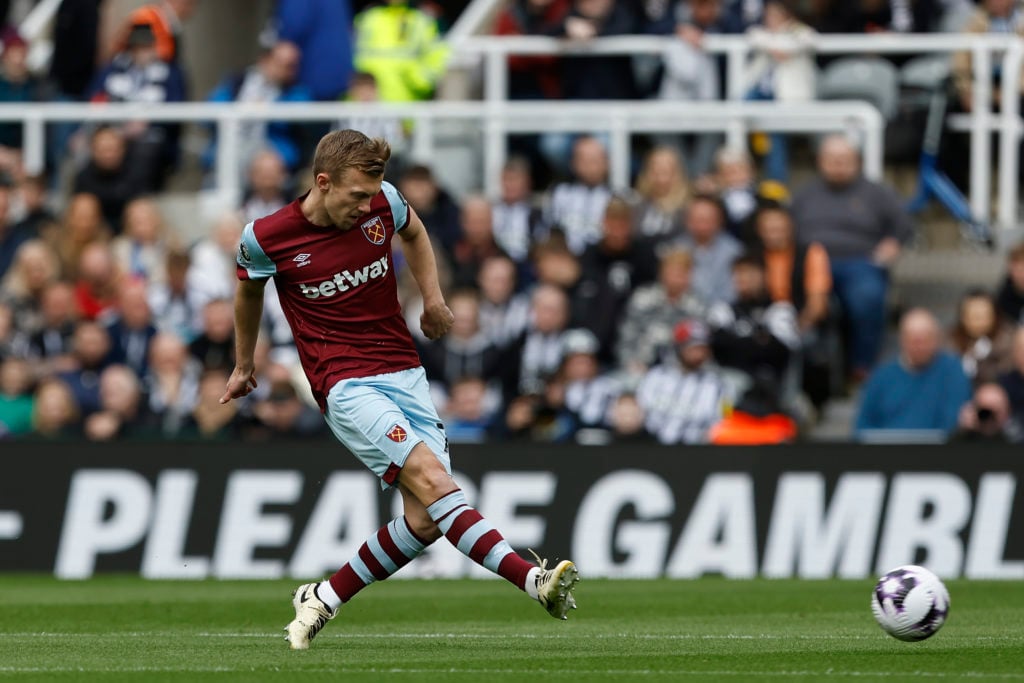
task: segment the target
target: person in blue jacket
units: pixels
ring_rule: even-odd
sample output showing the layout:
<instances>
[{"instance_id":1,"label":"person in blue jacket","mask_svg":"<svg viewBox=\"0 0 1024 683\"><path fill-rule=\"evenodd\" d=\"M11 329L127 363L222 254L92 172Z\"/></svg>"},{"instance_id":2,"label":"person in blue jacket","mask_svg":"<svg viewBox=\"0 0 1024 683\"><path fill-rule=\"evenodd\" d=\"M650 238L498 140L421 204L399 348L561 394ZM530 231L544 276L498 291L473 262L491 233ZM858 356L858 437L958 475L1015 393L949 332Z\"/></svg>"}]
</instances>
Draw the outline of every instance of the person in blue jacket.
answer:
<instances>
[{"instance_id":1,"label":"person in blue jacket","mask_svg":"<svg viewBox=\"0 0 1024 683\"><path fill-rule=\"evenodd\" d=\"M941 432L947 436L957 429L959 410L973 395L970 382L963 370L959 358L941 348L941 333L939 323L930 311L920 308L908 310L901 318L899 330L899 357L881 365L869 376L863 391L855 425L855 432L859 438L868 430L925 430Z\"/></svg>"},{"instance_id":2,"label":"person in blue jacket","mask_svg":"<svg viewBox=\"0 0 1024 683\"><path fill-rule=\"evenodd\" d=\"M316 101L331 101L339 99L347 89L353 72L352 11L350 0L279 0L274 14L274 28L278 40L289 41L298 46L303 56L298 73L298 82L307 87Z\"/></svg>"}]
</instances>

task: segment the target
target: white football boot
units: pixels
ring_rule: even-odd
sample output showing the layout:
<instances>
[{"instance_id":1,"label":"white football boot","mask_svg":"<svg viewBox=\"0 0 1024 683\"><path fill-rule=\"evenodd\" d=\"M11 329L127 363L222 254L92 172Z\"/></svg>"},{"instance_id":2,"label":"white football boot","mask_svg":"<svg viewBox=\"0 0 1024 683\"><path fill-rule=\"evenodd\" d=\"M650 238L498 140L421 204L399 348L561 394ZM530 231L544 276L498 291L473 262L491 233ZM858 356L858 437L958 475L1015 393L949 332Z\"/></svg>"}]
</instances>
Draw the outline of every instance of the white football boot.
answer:
<instances>
[{"instance_id":1,"label":"white football boot","mask_svg":"<svg viewBox=\"0 0 1024 683\"><path fill-rule=\"evenodd\" d=\"M538 600L551 616L566 621L568 610L577 608L573 593L575 587L579 580L578 572L573 562L566 560L561 561L552 569L546 569L547 560L539 557L534 551L530 550L536 559L541 571L536 579L536 585L538 596Z\"/></svg>"},{"instance_id":2,"label":"white football boot","mask_svg":"<svg viewBox=\"0 0 1024 683\"><path fill-rule=\"evenodd\" d=\"M329 620L333 619L337 615L337 610L332 610L322 601L318 598L315 592L316 583L310 583L299 586L293 593L293 598L292 602L295 610L295 617L284 629L287 633L286 637L292 650L303 650L308 649L310 642Z\"/></svg>"}]
</instances>

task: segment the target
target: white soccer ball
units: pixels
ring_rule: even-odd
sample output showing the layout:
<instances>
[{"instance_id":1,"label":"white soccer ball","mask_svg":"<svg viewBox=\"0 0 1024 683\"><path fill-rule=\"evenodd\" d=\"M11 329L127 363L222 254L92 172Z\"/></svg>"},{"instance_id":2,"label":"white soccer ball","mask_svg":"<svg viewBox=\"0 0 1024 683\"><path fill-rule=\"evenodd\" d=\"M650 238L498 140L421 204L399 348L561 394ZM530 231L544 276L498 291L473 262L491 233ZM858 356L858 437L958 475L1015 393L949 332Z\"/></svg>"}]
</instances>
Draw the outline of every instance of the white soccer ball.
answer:
<instances>
[{"instance_id":1,"label":"white soccer ball","mask_svg":"<svg viewBox=\"0 0 1024 683\"><path fill-rule=\"evenodd\" d=\"M879 579L872 594L871 605L874 617L883 630L895 638L905 641L919 641L930 637L944 624L949 614L950 602L948 591L943 583L935 574L921 566L907 565L893 569Z\"/></svg>"}]
</instances>

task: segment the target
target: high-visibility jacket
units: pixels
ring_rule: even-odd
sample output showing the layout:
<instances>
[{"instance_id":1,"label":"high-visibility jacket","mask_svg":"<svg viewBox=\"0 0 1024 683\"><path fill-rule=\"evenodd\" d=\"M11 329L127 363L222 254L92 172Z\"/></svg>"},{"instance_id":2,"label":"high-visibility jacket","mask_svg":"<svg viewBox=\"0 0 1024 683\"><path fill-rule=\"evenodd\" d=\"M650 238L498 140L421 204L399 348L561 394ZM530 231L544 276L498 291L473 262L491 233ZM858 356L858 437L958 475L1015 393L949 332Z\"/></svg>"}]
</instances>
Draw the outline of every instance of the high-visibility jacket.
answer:
<instances>
[{"instance_id":1,"label":"high-visibility jacket","mask_svg":"<svg viewBox=\"0 0 1024 683\"><path fill-rule=\"evenodd\" d=\"M430 15L404 3L372 7L357 14L354 20L355 44L355 70L370 73L376 78L379 96L382 101L400 102L429 99L445 70L449 50L440 37L436 19Z\"/></svg>"}]
</instances>

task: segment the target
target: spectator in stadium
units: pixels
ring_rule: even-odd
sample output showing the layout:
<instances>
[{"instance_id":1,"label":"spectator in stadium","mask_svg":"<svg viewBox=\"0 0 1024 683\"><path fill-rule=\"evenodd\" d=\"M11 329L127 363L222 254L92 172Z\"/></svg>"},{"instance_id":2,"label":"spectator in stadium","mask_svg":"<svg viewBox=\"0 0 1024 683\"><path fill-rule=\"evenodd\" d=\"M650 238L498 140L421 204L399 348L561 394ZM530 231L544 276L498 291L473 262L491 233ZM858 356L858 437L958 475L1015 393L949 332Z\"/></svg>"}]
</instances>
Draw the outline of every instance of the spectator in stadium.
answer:
<instances>
[{"instance_id":1,"label":"spectator in stadium","mask_svg":"<svg viewBox=\"0 0 1024 683\"><path fill-rule=\"evenodd\" d=\"M520 337L528 324L530 316L530 297L525 293L517 291L517 272L515 264L506 256L495 256L484 260L479 271L477 285L480 293L479 312L480 328L494 344L500 348L504 348Z\"/></svg>"},{"instance_id":2,"label":"spectator in stadium","mask_svg":"<svg viewBox=\"0 0 1024 683\"><path fill-rule=\"evenodd\" d=\"M8 357L0 361L0 440L14 438L30 433L32 429L32 416L34 404L32 393L33 383L32 368L28 362L20 358Z\"/></svg>"},{"instance_id":3,"label":"spectator in stadium","mask_svg":"<svg viewBox=\"0 0 1024 683\"><path fill-rule=\"evenodd\" d=\"M100 202L105 222L116 232L120 232L124 209L129 202L145 194L148 188L146 172L137 161L129 156L127 142L121 128L110 125L101 125L92 132L90 147L90 157L85 166L80 169L74 178L73 193L86 193L96 196Z\"/></svg>"},{"instance_id":4,"label":"spectator in stadium","mask_svg":"<svg viewBox=\"0 0 1024 683\"><path fill-rule=\"evenodd\" d=\"M350 0L277 0L273 20L277 39L295 44L303 56L298 72L298 81L307 88L315 100L329 101L338 99L348 86L353 70L353 44L350 28L352 24L352 9Z\"/></svg>"},{"instance_id":5,"label":"spectator in stadium","mask_svg":"<svg viewBox=\"0 0 1024 683\"><path fill-rule=\"evenodd\" d=\"M513 384L521 395L540 395L544 393L544 381L557 371L562 361L563 347L562 337L569 324L569 301L565 292L556 286L548 284L540 284L531 293L531 319L529 327L511 348L510 361L506 368L516 380Z\"/></svg>"},{"instance_id":6,"label":"spectator in stadium","mask_svg":"<svg viewBox=\"0 0 1024 683\"><path fill-rule=\"evenodd\" d=\"M13 29L9 28L0 32L2 51L0 55L0 103L8 104L42 102L51 99L49 88L28 69L28 43ZM8 172L14 172L18 166L23 142L22 137L22 124L18 122L0 123L0 164Z\"/></svg>"},{"instance_id":7,"label":"spectator in stadium","mask_svg":"<svg viewBox=\"0 0 1024 683\"><path fill-rule=\"evenodd\" d=\"M445 425L445 433L451 443L481 443L485 442L494 426L496 407L500 407L500 403L496 403L488 398L487 383L483 377L467 376L458 379L449 386L448 397L444 408L440 413Z\"/></svg>"},{"instance_id":8,"label":"spectator in stadium","mask_svg":"<svg viewBox=\"0 0 1024 683\"><path fill-rule=\"evenodd\" d=\"M998 292L997 297L998 307L1002 316L1007 320L1015 324L1024 324L1024 243L1019 243L1010 248L1007 252L1007 273L1005 279Z\"/></svg>"},{"instance_id":9,"label":"spectator in stadium","mask_svg":"<svg viewBox=\"0 0 1024 683\"><path fill-rule=\"evenodd\" d=\"M707 442L708 430L722 418L731 402L728 386L720 371L713 363L710 341L710 332L705 324L698 320L691 319L678 322L672 334L677 358L654 366L645 374L636 392L637 400L645 416L645 428L663 444L698 444ZM684 395L690 398L686 402L678 399Z\"/></svg>"},{"instance_id":10,"label":"spectator in stadium","mask_svg":"<svg viewBox=\"0 0 1024 683\"><path fill-rule=\"evenodd\" d=\"M1013 419L1020 425L1024 425L1024 327L1018 327L1015 331L1013 336L1012 359L1013 364L1012 368L1000 375L998 381L1007 394Z\"/></svg>"},{"instance_id":11,"label":"spectator in stadium","mask_svg":"<svg viewBox=\"0 0 1024 683\"><path fill-rule=\"evenodd\" d=\"M144 390L148 398L148 408L156 417L160 432L165 438L178 435L196 403L202 366L189 356L187 346L178 336L161 331L150 342L149 373L142 378Z\"/></svg>"},{"instance_id":12,"label":"spectator in stadium","mask_svg":"<svg viewBox=\"0 0 1024 683\"><path fill-rule=\"evenodd\" d=\"M71 354L74 331L78 320L78 309L73 285L59 281L51 284L43 291L40 304L41 318L41 327L29 337L28 355L38 375L45 375L72 368L73 363Z\"/></svg>"},{"instance_id":13,"label":"spectator in stadium","mask_svg":"<svg viewBox=\"0 0 1024 683\"><path fill-rule=\"evenodd\" d=\"M454 244L451 265L453 284L457 287L471 287L476 283L481 265L486 259L506 255L495 239L493 227L493 210L490 202L484 195L469 195L462 200L460 214L461 238Z\"/></svg>"},{"instance_id":14,"label":"spectator in stadium","mask_svg":"<svg viewBox=\"0 0 1024 683\"><path fill-rule=\"evenodd\" d=\"M159 2L147 4L130 13L114 43L114 51L119 52L129 48L131 41L132 30L139 26L146 26L153 36L156 53L161 61L178 64L182 63L182 35L185 22L189 20L194 13L198 4L198 0L163 0Z\"/></svg>"},{"instance_id":15,"label":"spectator in stadium","mask_svg":"<svg viewBox=\"0 0 1024 683\"><path fill-rule=\"evenodd\" d=\"M413 165L406 168L400 175L396 184L399 190L426 225L430 227L431 237L441 248L441 252L450 262L456 244L461 236L461 227L459 206L449 193L438 182L430 168L424 165Z\"/></svg>"},{"instance_id":16,"label":"spectator in stadium","mask_svg":"<svg viewBox=\"0 0 1024 683\"><path fill-rule=\"evenodd\" d=\"M532 196L532 176L529 162L521 157L514 157L507 160L501 172L500 197L493 203L493 230L495 239L500 247L518 264L523 264L529 259L530 249L541 237L545 230L542 209L534 203Z\"/></svg>"},{"instance_id":17,"label":"spectator in stadium","mask_svg":"<svg viewBox=\"0 0 1024 683\"><path fill-rule=\"evenodd\" d=\"M598 356L601 344L590 330L579 328L567 331L563 338L563 358L560 370L561 377L565 384L565 406L574 419L577 430L587 430L586 434L577 431L577 438L606 442L610 437L607 433L611 408L615 400L622 391L622 385L613 373L602 373Z\"/></svg>"},{"instance_id":18,"label":"spectator in stadium","mask_svg":"<svg viewBox=\"0 0 1024 683\"><path fill-rule=\"evenodd\" d=\"M179 438L221 441L233 440L238 434L243 424L239 414L240 406L234 402L223 404L219 400L230 373L217 369L210 369L203 372L199 379L195 405L182 424L177 434Z\"/></svg>"},{"instance_id":19,"label":"spectator in stadium","mask_svg":"<svg viewBox=\"0 0 1024 683\"><path fill-rule=\"evenodd\" d=\"M230 211L221 214L214 223L207 236L196 242L188 252L187 273L184 286L175 288L175 299L185 304L185 308L193 312L193 316L189 324L197 328L201 322L199 312L208 301L219 299L228 299L233 296L236 280L235 274L237 266L235 260L245 220L235 212Z\"/></svg>"},{"instance_id":20,"label":"spectator in stadium","mask_svg":"<svg viewBox=\"0 0 1024 683\"><path fill-rule=\"evenodd\" d=\"M317 409L303 402L298 394L287 369L283 366L271 364L267 369L268 373L269 389L266 395L255 400L251 409L257 424L246 426L245 435L247 439L262 441L276 439L299 440L313 438L324 435L326 424Z\"/></svg>"},{"instance_id":21,"label":"spectator in stadium","mask_svg":"<svg viewBox=\"0 0 1024 683\"><path fill-rule=\"evenodd\" d=\"M359 130L369 137L379 137L389 140L393 147L393 158L388 162L392 170L400 170L404 163L404 157L408 151L410 123L398 117L375 114L367 116L351 116L340 118L332 128L336 130L350 129ZM364 72L355 72L352 77L344 97L345 101L372 104L381 102L380 93L376 79L372 74Z\"/></svg>"},{"instance_id":22,"label":"spectator in stadium","mask_svg":"<svg viewBox=\"0 0 1024 683\"><path fill-rule=\"evenodd\" d=\"M356 70L373 74L378 84L381 100L387 102L407 102L431 99L445 72L448 59L448 49L442 39L436 18L414 6L409 0L388 0L384 3L368 8L356 14L353 23L355 41L354 64Z\"/></svg>"},{"instance_id":23,"label":"spectator in stadium","mask_svg":"<svg viewBox=\"0 0 1024 683\"><path fill-rule=\"evenodd\" d=\"M710 307L707 314L708 323L712 331L712 351L716 360L722 367L736 369L752 384L760 383L774 394L776 405L788 407L793 401L795 389L795 361L802 344L795 309L789 301L772 301L766 288L764 264L759 255L743 254L732 263L732 273L736 297L733 303L718 302Z\"/></svg>"},{"instance_id":24,"label":"spectator in stadium","mask_svg":"<svg viewBox=\"0 0 1024 683\"><path fill-rule=\"evenodd\" d=\"M766 200L754 215L754 227L758 243L756 249L763 259L765 267L765 285L772 301L792 303L796 311L801 335L806 338L825 322L829 313L829 301L832 287L831 268L828 254L821 244L813 241L804 245L797 244L792 217L784 205Z\"/></svg>"},{"instance_id":25,"label":"spectator in stadium","mask_svg":"<svg viewBox=\"0 0 1024 683\"><path fill-rule=\"evenodd\" d=\"M473 289L459 289L448 295L448 304L454 316L452 326L447 335L439 340L423 342L420 346L420 355L427 377L435 387L447 389L460 378L470 376L489 378L497 376L502 358L500 350L479 325L480 295Z\"/></svg>"},{"instance_id":26,"label":"spectator in stadium","mask_svg":"<svg viewBox=\"0 0 1024 683\"><path fill-rule=\"evenodd\" d=\"M50 204L49 190L46 177L41 174L32 174L22 173L17 186L17 193L12 196L12 210L19 219L18 223L31 234L46 238L57 230L59 226L59 221L51 209Z\"/></svg>"},{"instance_id":27,"label":"spectator in stadium","mask_svg":"<svg viewBox=\"0 0 1024 683\"><path fill-rule=\"evenodd\" d=\"M108 441L156 436L155 417L148 412L142 392L139 378L132 369L124 365L116 364L107 367L99 376L100 410L86 417L83 426L83 431L86 438L92 441Z\"/></svg>"},{"instance_id":28,"label":"spectator in stadium","mask_svg":"<svg viewBox=\"0 0 1024 683\"><path fill-rule=\"evenodd\" d=\"M585 57L570 57L562 60L562 92L565 98L591 100L598 99L619 100L635 98L639 95L629 55L601 55ZM570 9L556 35L577 41L586 41L601 37L639 33L640 27L634 8L621 0L572 0Z\"/></svg>"},{"instance_id":29,"label":"spectator in stadium","mask_svg":"<svg viewBox=\"0 0 1024 683\"><path fill-rule=\"evenodd\" d=\"M753 160L745 149L723 147L716 153L714 174L706 178L706 183L713 194L717 195L721 201L725 210L728 232L741 241L748 244L753 238L750 222L757 208L762 192L758 185Z\"/></svg>"},{"instance_id":30,"label":"spectator in stadium","mask_svg":"<svg viewBox=\"0 0 1024 683\"><path fill-rule=\"evenodd\" d=\"M188 274L191 269L191 261L188 251L172 250L167 253L165 268L168 277L164 283L156 283L148 287L148 299L153 318L159 331L172 333L186 342L191 342L199 332L201 325L201 314L203 307L208 299L188 284ZM216 271L210 271L210 278L214 279ZM225 293L222 298L229 295Z\"/></svg>"},{"instance_id":31,"label":"spectator in stadium","mask_svg":"<svg viewBox=\"0 0 1024 683\"><path fill-rule=\"evenodd\" d=\"M815 407L820 409L833 392L834 364L839 332L836 317L829 314L832 286L830 265L828 255L823 246L815 242L805 245L797 245L792 218L784 205L766 199L752 217L757 241L752 250L764 260L766 287L772 302L789 302L795 308L802 345L801 380L802 389Z\"/></svg>"},{"instance_id":32,"label":"spectator in stadium","mask_svg":"<svg viewBox=\"0 0 1024 683\"><path fill-rule=\"evenodd\" d=\"M26 225L14 222L9 218L11 199L11 192L14 185L13 179L7 173L0 173L0 278L3 278L13 262L17 251L22 244L36 236Z\"/></svg>"},{"instance_id":33,"label":"spectator in stadium","mask_svg":"<svg viewBox=\"0 0 1024 683\"><path fill-rule=\"evenodd\" d=\"M617 353L619 369L624 370L632 383L639 380L649 368L665 360L666 354L670 360L674 356L673 335L676 325L683 319L702 319L706 312L706 305L692 294L690 287L692 275L692 258L686 249L674 248L661 253L657 282L637 288L630 298L621 322Z\"/></svg>"},{"instance_id":34,"label":"spectator in stadium","mask_svg":"<svg viewBox=\"0 0 1024 683\"><path fill-rule=\"evenodd\" d=\"M199 364L203 370L231 370L234 366L234 318L233 307L229 299L214 299L205 304L202 314L203 325L200 334L189 343L189 353Z\"/></svg>"},{"instance_id":35,"label":"spectator in stadium","mask_svg":"<svg viewBox=\"0 0 1024 683\"><path fill-rule=\"evenodd\" d=\"M117 313L115 319L107 325L107 330L113 344L113 358L115 362L125 365L139 377L145 376L148 369L149 351L150 343L157 332L147 298L147 286L143 281L129 280L123 284L119 292Z\"/></svg>"},{"instance_id":36,"label":"spectator in stadium","mask_svg":"<svg viewBox=\"0 0 1024 683\"><path fill-rule=\"evenodd\" d=\"M78 275L75 281L75 295L80 315L83 319L90 320L109 321L110 317L116 314L116 304L119 291L125 281L118 269L111 250L107 243L97 242L88 245L83 249L79 264Z\"/></svg>"},{"instance_id":37,"label":"spectator in stadium","mask_svg":"<svg viewBox=\"0 0 1024 683\"><path fill-rule=\"evenodd\" d=\"M104 0L62 0L57 9L53 24L53 52L50 60L48 77L58 90L58 99L76 101L84 99L87 89L93 78L99 52L100 6Z\"/></svg>"},{"instance_id":38,"label":"spectator in stadium","mask_svg":"<svg viewBox=\"0 0 1024 683\"><path fill-rule=\"evenodd\" d=\"M126 48L101 69L90 91L90 99L94 102L111 102L132 103L153 106L169 102L180 102L186 100L184 75L176 63L161 60L157 46L157 40L150 25L141 24L132 26L128 35ZM166 169L178 162L178 143L181 128L179 124L164 124L135 120L119 126L130 144L137 169L145 173L146 189L158 190L163 187Z\"/></svg>"},{"instance_id":39,"label":"spectator in stadium","mask_svg":"<svg viewBox=\"0 0 1024 683\"><path fill-rule=\"evenodd\" d=\"M576 423L565 404L565 383L557 372L541 382L541 393L518 396L509 403L500 436L503 440L528 439L534 442L561 443L570 441L576 433Z\"/></svg>"},{"instance_id":40,"label":"spectator in stadium","mask_svg":"<svg viewBox=\"0 0 1024 683\"><path fill-rule=\"evenodd\" d=\"M598 242L587 247L581 257L581 278L573 298L574 321L595 334L599 342L598 358L602 365L614 364L620 322L630 298L637 287L651 283L657 279L658 267L653 242L637 237L633 224L634 208L625 198L616 196L611 198L605 209L601 236Z\"/></svg>"},{"instance_id":41,"label":"spectator in stadium","mask_svg":"<svg viewBox=\"0 0 1024 683\"><path fill-rule=\"evenodd\" d=\"M806 102L814 99L817 75L813 51L815 32L799 20L783 0L765 0L762 25L753 27L747 31L747 39L753 50L753 58L748 65L745 88L747 100L774 101L782 103ZM788 183L789 173L788 139L784 133L770 133L768 137L769 148L765 157L764 177L784 184Z\"/></svg>"},{"instance_id":42,"label":"spectator in stadium","mask_svg":"<svg viewBox=\"0 0 1024 683\"><path fill-rule=\"evenodd\" d=\"M687 213L686 232L682 238L672 244L688 250L693 258L694 265L691 286L694 295L706 304L732 301L735 295L731 273L731 264L743 251L742 244L725 230L725 213L721 202L711 195L697 195L691 201Z\"/></svg>"},{"instance_id":43,"label":"spectator in stadium","mask_svg":"<svg viewBox=\"0 0 1024 683\"><path fill-rule=\"evenodd\" d=\"M111 232L104 220L100 203L96 196L88 193L77 193L71 196L64 214L61 226L54 236L57 243L53 245L57 250L61 260L61 272L64 279L76 280L78 274L82 255L86 248L94 243L108 244L111 238Z\"/></svg>"},{"instance_id":44,"label":"spectator in stadium","mask_svg":"<svg viewBox=\"0 0 1024 683\"><path fill-rule=\"evenodd\" d=\"M665 34L675 33L681 39L692 43L699 48L705 34L740 34L749 26L760 20L762 2L746 0L649 0L644 6L647 23L646 29L648 33Z\"/></svg>"},{"instance_id":45,"label":"spectator in stadium","mask_svg":"<svg viewBox=\"0 0 1024 683\"><path fill-rule=\"evenodd\" d=\"M883 363L870 374L861 394L855 425L855 435L862 438L866 432L877 430L931 430L949 435L957 428L959 410L971 397L970 381L963 371L960 360L950 353L942 350L942 334L938 321L929 310L914 307L903 314L900 321L898 358Z\"/></svg>"},{"instance_id":46,"label":"spectator in stadium","mask_svg":"<svg viewBox=\"0 0 1024 683\"><path fill-rule=\"evenodd\" d=\"M1006 321L999 312L995 299L989 292L979 289L972 289L964 293L959 302L956 321L949 335L952 349L960 358L966 375L974 385L996 381L1001 374L1011 369L1013 363L1012 354L1014 326Z\"/></svg>"},{"instance_id":47,"label":"spectator in stadium","mask_svg":"<svg viewBox=\"0 0 1024 683\"><path fill-rule=\"evenodd\" d=\"M985 382L977 386L970 400L961 408L956 432L953 436L953 441L981 444L1020 443L1024 435L1021 425L1013 415L1007 393L999 383Z\"/></svg>"},{"instance_id":48,"label":"spectator in stadium","mask_svg":"<svg viewBox=\"0 0 1024 683\"><path fill-rule=\"evenodd\" d=\"M20 332L30 335L36 333L42 326L42 301L44 292L59 278L59 260L55 252L42 240L34 239L23 243L17 252L13 266L0 281L0 300L9 305L13 311Z\"/></svg>"},{"instance_id":49,"label":"spectator in stadium","mask_svg":"<svg viewBox=\"0 0 1024 683\"><path fill-rule=\"evenodd\" d=\"M82 321L76 327L72 343L72 355L74 368L58 373L57 377L71 389L76 403L84 416L100 410L99 381L100 374L113 360L111 338L104 326L93 321Z\"/></svg>"},{"instance_id":50,"label":"spectator in stadium","mask_svg":"<svg viewBox=\"0 0 1024 683\"><path fill-rule=\"evenodd\" d=\"M677 238L682 234L686 203L691 195L685 167L679 154L673 147L661 146L653 149L646 155L634 187L640 199L635 223L638 235L652 240L661 241Z\"/></svg>"},{"instance_id":51,"label":"spectator in stadium","mask_svg":"<svg viewBox=\"0 0 1024 683\"><path fill-rule=\"evenodd\" d=\"M573 143L571 164L574 180L558 183L551 191L545 210L545 220L549 229L562 232L571 251L577 255L581 255L587 246L599 241L605 208L613 195L609 183L609 160L604 145L594 136L581 136Z\"/></svg>"},{"instance_id":52,"label":"spectator in stadium","mask_svg":"<svg viewBox=\"0 0 1024 683\"><path fill-rule=\"evenodd\" d=\"M241 211L244 224L278 211L289 202L288 194L289 186L288 170L281 156L273 149L264 149L254 155L249 164L246 194L242 202Z\"/></svg>"},{"instance_id":53,"label":"spectator in stadium","mask_svg":"<svg viewBox=\"0 0 1024 683\"><path fill-rule=\"evenodd\" d=\"M703 48L703 38L706 33L738 33L743 29L723 8L721 0L681 0L675 3L663 3L662 12L656 12L648 27L648 32L676 36L679 40L670 43L662 57L663 71L658 92L659 99L670 101L716 101L722 98L724 59L709 54ZM714 153L722 137L718 132L659 136L663 142L679 148L688 170L698 177L710 172Z\"/></svg>"},{"instance_id":54,"label":"spectator in stadium","mask_svg":"<svg viewBox=\"0 0 1024 683\"><path fill-rule=\"evenodd\" d=\"M74 396L69 386L57 378L45 378L37 385L33 398L32 437L49 440L70 439L79 435L80 412Z\"/></svg>"},{"instance_id":55,"label":"spectator in stadium","mask_svg":"<svg viewBox=\"0 0 1024 683\"><path fill-rule=\"evenodd\" d=\"M613 402L609 412L608 421L611 432L613 443L622 444L651 442L654 438L645 430L645 417L635 393L622 393Z\"/></svg>"},{"instance_id":56,"label":"spectator in stadium","mask_svg":"<svg viewBox=\"0 0 1024 683\"><path fill-rule=\"evenodd\" d=\"M884 336L889 270L899 257L903 246L914 234L914 225L905 208L905 202L888 186L867 179L861 174L860 154L850 141L842 135L832 135L824 138L818 153L818 177L799 189L792 202L791 211L796 226L798 243L806 245L816 241L825 247L831 262L833 286L848 322L849 363L854 381L861 381L875 364Z\"/></svg>"},{"instance_id":57,"label":"spectator in stadium","mask_svg":"<svg viewBox=\"0 0 1024 683\"><path fill-rule=\"evenodd\" d=\"M111 242L111 247L118 270L130 278L140 280L147 284L158 284L166 281L166 259L169 248L167 233L159 206L151 198L139 198L127 203L124 213L124 232Z\"/></svg>"},{"instance_id":58,"label":"spectator in stadium","mask_svg":"<svg viewBox=\"0 0 1024 683\"><path fill-rule=\"evenodd\" d=\"M547 284L555 286L572 296L579 284L581 275L581 265L579 259L571 252L562 235L556 233L536 245L532 251L531 260L537 284Z\"/></svg>"},{"instance_id":59,"label":"spectator in stadium","mask_svg":"<svg viewBox=\"0 0 1024 683\"><path fill-rule=\"evenodd\" d=\"M294 43L280 41L263 51L256 63L241 72L229 76L218 84L210 94L208 100L214 102L262 103L312 101L312 94L303 86L295 81L302 53ZM302 160L302 128L286 121L249 121L243 123L239 132L238 162L244 172L258 153L269 147L278 154L290 171L295 171ZM207 168L212 168L216 153L216 140L212 140L204 155L204 162Z\"/></svg>"},{"instance_id":60,"label":"spectator in stadium","mask_svg":"<svg viewBox=\"0 0 1024 683\"><path fill-rule=\"evenodd\" d=\"M570 7L570 0L514 0L501 9L495 21L493 34L501 36L536 35L554 35L559 32ZM560 58L550 55L511 55L508 60L508 98L517 100L534 99L560 99L563 95L560 74Z\"/></svg>"}]
</instances>

